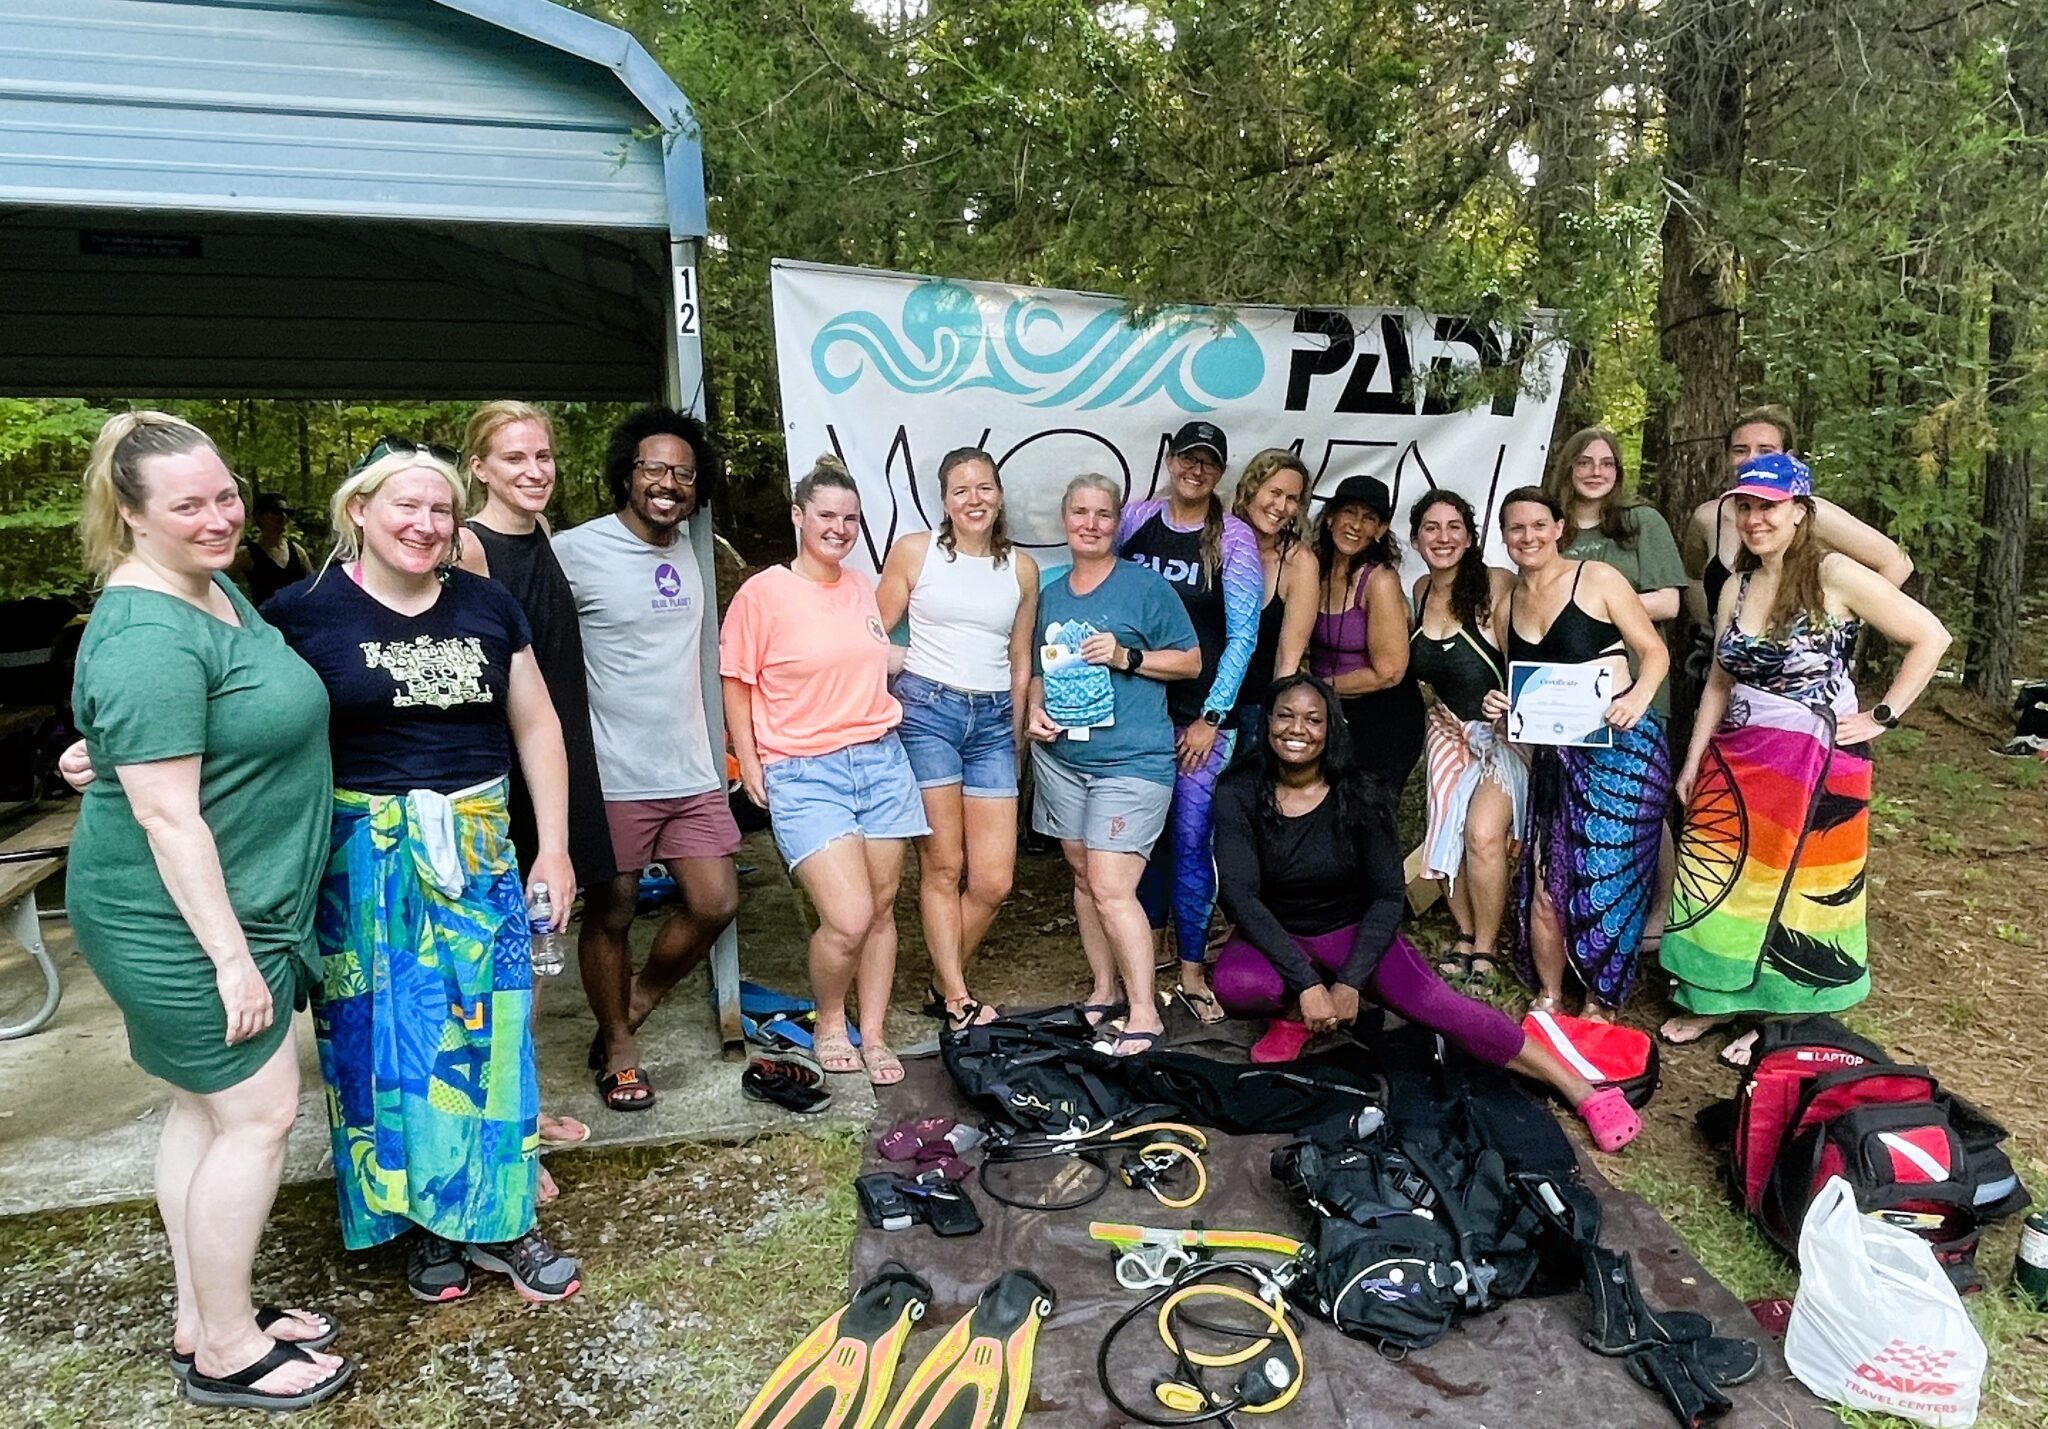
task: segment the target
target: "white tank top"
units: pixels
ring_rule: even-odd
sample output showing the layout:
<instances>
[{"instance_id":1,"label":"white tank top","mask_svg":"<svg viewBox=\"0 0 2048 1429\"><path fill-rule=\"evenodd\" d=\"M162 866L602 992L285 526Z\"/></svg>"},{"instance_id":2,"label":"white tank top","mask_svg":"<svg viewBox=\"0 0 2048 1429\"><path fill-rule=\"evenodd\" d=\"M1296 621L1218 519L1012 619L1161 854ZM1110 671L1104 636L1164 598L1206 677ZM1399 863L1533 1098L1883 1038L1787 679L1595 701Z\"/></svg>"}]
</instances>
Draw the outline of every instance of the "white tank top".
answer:
<instances>
[{"instance_id":1,"label":"white tank top","mask_svg":"<svg viewBox=\"0 0 2048 1429\"><path fill-rule=\"evenodd\" d=\"M997 568L993 557L955 553L950 559L933 533L919 575L910 592L907 610L909 644L903 670L957 690L980 693L1008 692L1011 688L1010 639L1022 593L1014 561Z\"/></svg>"}]
</instances>

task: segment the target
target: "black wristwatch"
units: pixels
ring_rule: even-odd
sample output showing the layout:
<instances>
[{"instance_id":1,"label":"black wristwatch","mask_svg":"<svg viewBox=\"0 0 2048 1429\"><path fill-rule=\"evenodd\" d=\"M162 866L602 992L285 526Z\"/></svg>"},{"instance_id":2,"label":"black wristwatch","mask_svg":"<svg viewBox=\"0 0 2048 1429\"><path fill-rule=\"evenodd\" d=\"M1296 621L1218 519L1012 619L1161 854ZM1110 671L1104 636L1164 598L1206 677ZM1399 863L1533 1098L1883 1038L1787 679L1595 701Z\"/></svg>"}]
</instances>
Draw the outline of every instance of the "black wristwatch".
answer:
<instances>
[{"instance_id":1,"label":"black wristwatch","mask_svg":"<svg viewBox=\"0 0 2048 1429\"><path fill-rule=\"evenodd\" d=\"M1223 712L1212 710L1204 710L1200 717L1201 721L1207 724L1213 729L1219 729L1225 718Z\"/></svg>"},{"instance_id":2,"label":"black wristwatch","mask_svg":"<svg viewBox=\"0 0 2048 1429\"><path fill-rule=\"evenodd\" d=\"M1135 648L1127 648L1125 652L1124 671L1131 674L1137 674L1142 664L1143 658L1143 652Z\"/></svg>"},{"instance_id":3,"label":"black wristwatch","mask_svg":"<svg viewBox=\"0 0 2048 1429\"><path fill-rule=\"evenodd\" d=\"M1871 716L1874 721L1887 730L1896 729L1900 722L1900 714L1894 711L1889 704L1881 702L1871 710Z\"/></svg>"}]
</instances>

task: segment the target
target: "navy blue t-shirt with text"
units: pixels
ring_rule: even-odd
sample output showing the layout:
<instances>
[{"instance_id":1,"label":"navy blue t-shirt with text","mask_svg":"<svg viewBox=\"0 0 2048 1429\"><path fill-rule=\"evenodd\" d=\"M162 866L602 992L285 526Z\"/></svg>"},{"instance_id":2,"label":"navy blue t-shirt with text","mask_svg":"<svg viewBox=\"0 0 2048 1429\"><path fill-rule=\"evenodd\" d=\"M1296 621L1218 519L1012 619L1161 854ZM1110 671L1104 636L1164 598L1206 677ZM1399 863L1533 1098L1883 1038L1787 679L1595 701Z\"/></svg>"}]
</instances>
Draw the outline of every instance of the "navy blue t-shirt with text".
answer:
<instances>
[{"instance_id":1,"label":"navy blue t-shirt with text","mask_svg":"<svg viewBox=\"0 0 2048 1429\"><path fill-rule=\"evenodd\" d=\"M499 583L458 569L452 572L433 606L414 617L395 612L366 592L338 564L273 596L261 612L326 684L330 702L330 738L336 786L364 793L397 795L421 788L450 793L507 775L512 765L508 699L511 658L531 644L531 627L513 596Z\"/></svg>"}]
</instances>

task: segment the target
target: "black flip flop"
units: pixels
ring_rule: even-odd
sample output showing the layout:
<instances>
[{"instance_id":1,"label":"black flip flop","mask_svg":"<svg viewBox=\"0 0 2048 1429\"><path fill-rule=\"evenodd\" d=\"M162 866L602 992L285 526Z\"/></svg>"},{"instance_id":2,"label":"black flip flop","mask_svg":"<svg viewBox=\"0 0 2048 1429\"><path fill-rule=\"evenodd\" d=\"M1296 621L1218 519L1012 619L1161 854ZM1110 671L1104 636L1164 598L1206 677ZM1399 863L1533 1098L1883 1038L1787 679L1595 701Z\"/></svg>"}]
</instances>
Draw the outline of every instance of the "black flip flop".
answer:
<instances>
[{"instance_id":1,"label":"black flip flop","mask_svg":"<svg viewBox=\"0 0 2048 1429\"><path fill-rule=\"evenodd\" d=\"M1164 1032L1132 1031L1127 1029L1115 1033L1112 1037L1097 1041L1094 1045L1097 1050L1112 1056L1140 1056L1153 1050L1164 1037ZM1135 1051L1120 1053L1115 1048L1126 1042L1135 1042L1144 1044Z\"/></svg>"},{"instance_id":2,"label":"black flip flop","mask_svg":"<svg viewBox=\"0 0 2048 1429\"><path fill-rule=\"evenodd\" d=\"M310 1361L308 1353L295 1344L273 1341L273 1348L256 1362L219 1379L203 1375L194 1369L184 1381L184 1394L189 1403L210 1407L243 1408L274 1412L296 1411L321 1403L339 1391L353 1376L356 1363L345 1358L327 1379L298 1394L283 1394L256 1390L253 1386L268 1374L290 1363Z\"/></svg>"},{"instance_id":3,"label":"black flip flop","mask_svg":"<svg viewBox=\"0 0 2048 1429\"><path fill-rule=\"evenodd\" d=\"M607 1108L616 1112L636 1112L650 1109L656 1100L654 1089L641 1068L635 1066L600 1075L595 1080L597 1091ZM646 1094L638 1097L620 1096L621 1092L635 1088L644 1090Z\"/></svg>"},{"instance_id":4,"label":"black flip flop","mask_svg":"<svg viewBox=\"0 0 2048 1429\"><path fill-rule=\"evenodd\" d=\"M278 1342L295 1344L304 1350L324 1350L338 1339L342 1329L336 1317L326 1311L296 1306L296 1313L314 1317L325 1322L328 1328L313 1338ZM254 1317L257 1328L267 1334L276 1325L290 1318L295 1311L271 1305L264 1305L256 1308ZM194 1355L173 1349L167 1354L174 1377L183 1382L192 1371Z\"/></svg>"}]
</instances>

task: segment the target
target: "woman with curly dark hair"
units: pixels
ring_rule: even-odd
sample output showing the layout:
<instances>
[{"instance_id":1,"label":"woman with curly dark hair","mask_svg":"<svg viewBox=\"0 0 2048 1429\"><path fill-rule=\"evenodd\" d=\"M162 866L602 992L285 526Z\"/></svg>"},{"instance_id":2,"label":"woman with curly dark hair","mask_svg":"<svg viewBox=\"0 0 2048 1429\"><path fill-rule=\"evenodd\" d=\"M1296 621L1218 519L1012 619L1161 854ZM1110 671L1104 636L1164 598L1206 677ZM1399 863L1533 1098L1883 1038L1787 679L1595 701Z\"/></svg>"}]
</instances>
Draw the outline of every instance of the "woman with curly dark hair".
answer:
<instances>
[{"instance_id":1,"label":"woman with curly dark hair","mask_svg":"<svg viewBox=\"0 0 2048 1429\"><path fill-rule=\"evenodd\" d=\"M1495 972L1497 939L1506 908L1510 844L1519 839L1527 786L1526 767L1482 710L1485 693L1505 687L1506 663L1492 635L1493 612L1508 599L1514 577L1484 564L1475 512L1462 495L1435 489L1411 508L1411 541L1430 569L1414 586L1415 624L1410 636L1410 670L1431 695L1425 727L1427 830L1425 838L1426 875L1440 881L1459 933L1451 955L1437 967L1449 979L1483 978Z\"/></svg>"},{"instance_id":2,"label":"woman with curly dark hair","mask_svg":"<svg viewBox=\"0 0 2048 1429\"><path fill-rule=\"evenodd\" d=\"M1308 670L1329 683L1341 700L1353 743L1365 768L1382 781L1396 800L1423 752L1423 706L1419 690L1409 674L1408 614L1399 582L1400 547L1391 529L1393 502L1385 483L1361 474L1343 479L1326 502L1315 530L1315 552L1321 578L1321 598L1308 649Z\"/></svg>"},{"instance_id":3,"label":"woman with curly dark hair","mask_svg":"<svg viewBox=\"0 0 2048 1429\"><path fill-rule=\"evenodd\" d=\"M1313 676L1296 675L1275 682L1258 762L1226 775L1216 801L1218 860L1223 903L1237 930L1218 955L1212 981L1218 998L1230 1015L1272 1019L1250 1054L1256 1063L1291 1061L1314 1032L1351 1025L1366 996L1410 1022L1430 1027L1470 1057L1541 1080L1575 1108L1602 1151L1617 1151L1639 1132L1640 1121L1617 1087L1597 1091L1496 1009L1450 990L1398 931L1406 887L1390 798L1356 763L1334 691Z\"/></svg>"}]
</instances>

